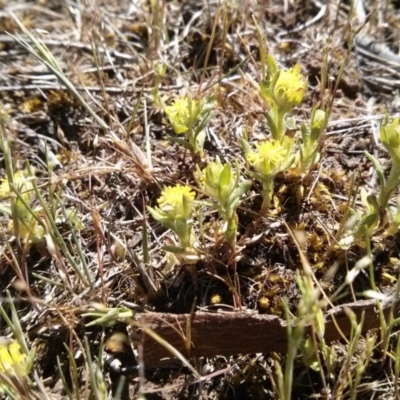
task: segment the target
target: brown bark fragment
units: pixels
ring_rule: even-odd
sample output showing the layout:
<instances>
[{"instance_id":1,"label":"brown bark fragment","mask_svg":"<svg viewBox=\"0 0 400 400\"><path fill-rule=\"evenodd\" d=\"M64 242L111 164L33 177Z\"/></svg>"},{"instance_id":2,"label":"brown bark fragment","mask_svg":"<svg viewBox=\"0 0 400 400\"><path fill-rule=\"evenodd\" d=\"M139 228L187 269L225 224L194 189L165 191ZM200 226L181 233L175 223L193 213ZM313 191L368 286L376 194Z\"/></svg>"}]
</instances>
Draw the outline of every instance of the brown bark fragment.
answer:
<instances>
[{"instance_id":1,"label":"brown bark fragment","mask_svg":"<svg viewBox=\"0 0 400 400\"><path fill-rule=\"evenodd\" d=\"M186 357L210 357L218 355L228 356L237 354L279 352L283 353L287 351L287 341L286 322L277 316L253 314L242 312L213 313L203 312L196 312L191 318L189 314L166 314L149 312L135 315L137 323L144 327L151 329ZM363 332L380 327L380 321L375 300L364 300L335 307L327 312L325 316L325 340L329 343L342 338L337 326L345 337L349 336L351 329L351 323L345 312L346 307L354 312L359 323L363 312L364 316ZM134 328L135 335L131 335L131 340L136 343L142 342L143 348L143 358L146 366L157 366L166 362L160 360L173 358L167 349L160 345L140 329ZM400 306L400 301L392 299L381 303L386 319L393 305L394 315L398 314ZM190 351L187 350L185 340L189 331L192 345Z\"/></svg>"}]
</instances>

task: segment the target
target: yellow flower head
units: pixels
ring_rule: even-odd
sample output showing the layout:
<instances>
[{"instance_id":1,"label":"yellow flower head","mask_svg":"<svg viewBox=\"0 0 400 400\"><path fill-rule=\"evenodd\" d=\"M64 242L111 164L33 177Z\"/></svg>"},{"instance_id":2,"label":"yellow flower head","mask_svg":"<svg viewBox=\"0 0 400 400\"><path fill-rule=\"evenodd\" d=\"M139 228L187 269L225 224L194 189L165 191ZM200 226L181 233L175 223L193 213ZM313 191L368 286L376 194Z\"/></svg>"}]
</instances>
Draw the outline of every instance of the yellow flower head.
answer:
<instances>
[{"instance_id":1,"label":"yellow flower head","mask_svg":"<svg viewBox=\"0 0 400 400\"><path fill-rule=\"evenodd\" d=\"M24 377L28 375L29 371L29 364L27 355L21 352L20 345L16 342L12 342L11 344L5 343L0 343L0 372L6 374L11 375L15 375L19 377Z\"/></svg>"},{"instance_id":2,"label":"yellow flower head","mask_svg":"<svg viewBox=\"0 0 400 400\"><path fill-rule=\"evenodd\" d=\"M247 155L248 161L257 172L262 175L274 175L282 170L282 166L288 163L291 157L291 153L293 141L286 136L282 142L274 139L256 145L257 151L252 152Z\"/></svg>"},{"instance_id":3,"label":"yellow flower head","mask_svg":"<svg viewBox=\"0 0 400 400\"><path fill-rule=\"evenodd\" d=\"M169 120L172 125L174 129L176 134L184 133L190 129L197 121L200 116L201 109L203 105L203 102L188 98L188 97L177 98L170 106L165 107L165 111Z\"/></svg>"},{"instance_id":4,"label":"yellow flower head","mask_svg":"<svg viewBox=\"0 0 400 400\"><path fill-rule=\"evenodd\" d=\"M189 186L183 185L178 185L171 187L165 187L162 192L160 197L157 201L161 210L162 211L172 217L179 218L188 218L191 214L192 205L195 198L195 193Z\"/></svg>"},{"instance_id":5,"label":"yellow flower head","mask_svg":"<svg viewBox=\"0 0 400 400\"><path fill-rule=\"evenodd\" d=\"M33 196L34 195L32 182L28 175L27 170L23 171L19 171L14 174L13 179L14 185L21 194L24 199L29 203ZM0 187L0 198L5 198L10 196L12 192L10 185L10 183L7 178L1 180Z\"/></svg>"},{"instance_id":6,"label":"yellow flower head","mask_svg":"<svg viewBox=\"0 0 400 400\"><path fill-rule=\"evenodd\" d=\"M300 65L296 64L293 68L286 70L280 71L279 77L276 83L273 91L274 97L276 102L279 107L284 107L290 109L300 104L304 96L307 85L307 81L303 77L300 72Z\"/></svg>"}]
</instances>

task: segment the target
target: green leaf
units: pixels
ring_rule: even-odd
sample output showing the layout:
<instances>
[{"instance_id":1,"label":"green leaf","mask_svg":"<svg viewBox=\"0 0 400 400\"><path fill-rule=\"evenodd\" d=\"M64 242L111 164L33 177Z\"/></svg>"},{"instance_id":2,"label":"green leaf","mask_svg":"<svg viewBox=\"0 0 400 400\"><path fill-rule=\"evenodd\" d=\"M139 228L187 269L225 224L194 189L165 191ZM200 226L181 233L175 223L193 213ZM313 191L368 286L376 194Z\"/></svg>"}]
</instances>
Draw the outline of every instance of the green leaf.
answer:
<instances>
[{"instance_id":1,"label":"green leaf","mask_svg":"<svg viewBox=\"0 0 400 400\"><path fill-rule=\"evenodd\" d=\"M273 76L278 72L278 68L276 62L274 58L271 54L268 54L267 57L267 68L268 66L267 75L267 80L269 80L270 81L272 77Z\"/></svg>"},{"instance_id":2,"label":"green leaf","mask_svg":"<svg viewBox=\"0 0 400 400\"><path fill-rule=\"evenodd\" d=\"M311 131L310 127L304 123L302 123L301 126L301 131L303 143L305 145L307 145L310 139Z\"/></svg>"},{"instance_id":3,"label":"green leaf","mask_svg":"<svg viewBox=\"0 0 400 400\"><path fill-rule=\"evenodd\" d=\"M320 370L320 366L316 357L316 350L312 338L308 338L304 341L303 348L303 361L307 366L315 371L319 371Z\"/></svg>"},{"instance_id":4,"label":"green leaf","mask_svg":"<svg viewBox=\"0 0 400 400\"><path fill-rule=\"evenodd\" d=\"M227 203L227 209L231 210L235 210L236 208L237 203L242 195L246 193L251 188L252 184L250 181L244 181L234 190L233 190L229 197L229 199Z\"/></svg>"},{"instance_id":5,"label":"green leaf","mask_svg":"<svg viewBox=\"0 0 400 400\"><path fill-rule=\"evenodd\" d=\"M315 330L317 334L320 341L324 338L325 330L325 322L323 313L321 309L317 304L317 308L315 316L315 322L314 327L315 325Z\"/></svg>"},{"instance_id":6,"label":"green leaf","mask_svg":"<svg viewBox=\"0 0 400 400\"><path fill-rule=\"evenodd\" d=\"M377 159L369 153L365 151L364 153L367 158L372 162L376 172L378 176L379 181L382 189L384 188L386 183L384 175L384 171L383 171L382 167Z\"/></svg>"},{"instance_id":7,"label":"green leaf","mask_svg":"<svg viewBox=\"0 0 400 400\"><path fill-rule=\"evenodd\" d=\"M273 98L272 93L275 87L280 75L280 71L278 69L274 75L272 75L270 82L270 89L272 98L274 99L274 96ZM274 101L275 103L275 100Z\"/></svg>"},{"instance_id":8,"label":"green leaf","mask_svg":"<svg viewBox=\"0 0 400 400\"><path fill-rule=\"evenodd\" d=\"M280 139L278 138L277 137L278 133L276 124L275 123L275 117L273 112L271 111L269 111L265 113L265 114L268 124L269 127L271 131L272 137L275 139Z\"/></svg>"},{"instance_id":9,"label":"green leaf","mask_svg":"<svg viewBox=\"0 0 400 400\"><path fill-rule=\"evenodd\" d=\"M373 215L368 215L368 216L364 218L359 227L358 231L362 234L364 234L368 232L371 233L371 228L375 227L379 221L379 215L375 214L371 214Z\"/></svg>"},{"instance_id":10,"label":"green leaf","mask_svg":"<svg viewBox=\"0 0 400 400\"><path fill-rule=\"evenodd\" d=\"M268 104L270 104L273 99L271 93L269 84L267 81L263 80L260 84L260 91L261 95Z\"/></svg>"},{"instance_id":11,"label":"green leaf","mask_svg":"<svg viewBox=\"0 0 400 400\"><path fill-rule=\"evenodd\" d=\"M200 132L205 129L206 126L210 120L211 119L213 110L208 110L205 114L201 121L199 123L196 129L196 131L195 135L197 135L199 131Z\"/></svg>"},{"instance_id":12,"label":"green leaf","mask_svg":"<svg viewBox=\"0 0 400 400\"><path fill-rule=\"evenodd\" d=\"M180 254L184 253L184 249L182 247L170 245L167 245L162 247L163 250L166 251L176 254Z\"/></svg>"},{"instance_id":13,"label":"green leaf","mask_svg":"<svg viewBox=\"0 0 400 400\"><path fill-rule=\"evenodd\" d=\"M219 199L221 203L225 204L227 199L229 195L229 193L232 175L231 172L231 166L228 162L223 168L221 172L219 181L218 186L218 193Z\"/></svg>"},{"instance_id":14,"label":"green leaf","mask_svg":"<svg viewBox=\"0 0 400 400\"><path fill-rule=\"evenodd\" d=\"M159 222L160 222L165 218L163 214L161 214L160 210L156 209L158 208L153 208L149 206L146 207L149 212L153 218Z\"/></svg>"},{"instance_id":15,"label":"green leaf","mask_svg":"<svg viewBox=\"0 0 400 400\"><path fill-rule=\"evenodd\" d=\"M278 172L283 172L287 170L287 169L291 167L295 159L295 155L291 156L290 157L285 163L281 165Z\"/></svg>"},{"instance_id":16,"label":"green leaf","mask_svg":"<svg viewBox=\"0 0 400 400\"><path fill-rule=\"evenodd\" d=\"M245 154L246 155L247 155L252 152L251 148L248 142L243 138L241 140L241 144L244 152Z\"/></svg>"},{"instance_id":17,"label":"green leaf","mask_svg":"<svg viewBox=\"0 0 400 400\"><path fill-rule=\"evenodd\" d=\"M379 205L374 195L370 195L363 201L366 202L366 207L368 210L368 214L362 219L360 224L357 230L357 234L365 235L366 233L373 234L375 230L378 226L380 221Z\"/></svg>"},{"instance_id":18,"label":"green leaf","mask_svg":"<svg viewBox=\"0 0 400 400\"><path fill-rule=\"evenodd\" d=\"M305 157L304 151L304 147L303 145L299 145L299 149L298 151L300 155L300 164L302 165L306 162Z\"/></svg>"},{"instance_id":19,"label":"green leaf","mask_svg":"<svg viewBox=\"0 0 400 400\"><path fill-rule=\"evenodd\" d=\"M370 195L367 197L368 207L369 205L370 214L375 214L379 215L379 206L377 201L374 195Z\"/></svg>"},{"instance_id":20,"label":"green leaf","mask_svg":"<svg viewBox=\"0 0 400 400\"><path fill-rule=\"evenodd\" d=\"M189 198L187 196L183 195L182 197L183 213L184 216L191 216L192 212L193 201Z\"/></svg>"},{"instance_id":21,"label":"green leaf","mask_svg":"<svg viewBox=\"0 0 400 400\"><path fill-rule=\"evenodd\" d=\"M203 149L206 137L206 132L204 129L197 133L196 132L195 139L197 143L197 147L200 149Z\"/></svg>"}]
</instances>

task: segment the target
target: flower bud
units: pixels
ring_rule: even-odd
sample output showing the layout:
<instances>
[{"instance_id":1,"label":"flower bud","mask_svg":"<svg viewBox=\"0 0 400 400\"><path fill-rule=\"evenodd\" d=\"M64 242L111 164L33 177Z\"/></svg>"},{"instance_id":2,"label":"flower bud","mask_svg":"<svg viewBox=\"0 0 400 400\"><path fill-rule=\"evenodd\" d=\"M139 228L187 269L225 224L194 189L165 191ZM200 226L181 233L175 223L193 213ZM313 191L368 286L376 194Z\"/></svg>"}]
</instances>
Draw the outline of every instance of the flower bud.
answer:
<instances>
[{"instance_id":1,"label":"flower bud","mask_svg":"<svg viewBox=\"0 0 400 400\"><path fill-rule=\"evenodd\" d=\"M217 161L209 163L205 169L198 173L198 179L202 188L209 197L220 202L223 206L228 202L229 197L236 185L236 179L232 171L230 163L222 164L218 156Z\"/></svg>"}]
</instances>

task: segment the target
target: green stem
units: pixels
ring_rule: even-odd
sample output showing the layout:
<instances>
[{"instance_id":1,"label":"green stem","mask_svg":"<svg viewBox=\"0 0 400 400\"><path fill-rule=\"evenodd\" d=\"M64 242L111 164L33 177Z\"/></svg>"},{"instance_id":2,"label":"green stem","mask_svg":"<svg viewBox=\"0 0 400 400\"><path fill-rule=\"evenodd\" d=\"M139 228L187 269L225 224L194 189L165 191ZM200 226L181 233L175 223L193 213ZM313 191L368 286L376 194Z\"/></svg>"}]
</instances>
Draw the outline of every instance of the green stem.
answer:
<instances>
[{"instance_id":1,"label":"green stem","mask_svg":"<svg viewBox=\"0 0 400 400\"><path fill-rule=\"evenodd\" d=\"M182 248L191 247L192 247L192 230L193 222L190 220L182 218L183 219L178 219L168 224L164 222L164 225L168 227L173 230L178 237Z\"/></svg>"},{"instance_id":2,"label":"green stem","mask_svg":"<svg viewBox=\"0 0 400 400\"><path fill-rule=\"evenodd\" d=\"M273 138L280 141L282 140L285 133L285 118L286 112L283 111L278 108L277 108L275 113L276 119L276 125L277 129L276 133L276 137Z\"/></svg>"},{"instance_id":3,"label":"green stem","mask_svg":"<svg viewBox=\"0 0 400 400\"><path fill-rule=\"evenodd\" d=\"M263 183L263 188L262 192L263 200L261 212L265 213L271 202L273 194L273 178L272 176L268 176L264 178Z\"/></svg>"},{"instance_id":4,"label":"green stem","mask_svg":"<svg viewBox=\"0 0 400 400\"><path fill-rule=\"evenodd\" d=\"M382 303L379 301L377 301L377 307L380 320L381 341L381 346L383 358L384 360L386 357L386 348L388 341L388 334L390 334L391 330L387 325L386 318L383 312ZM375 279L375 273L373 261L373 257L371 245L371 241L367 232L365 235L365 239L367 255L371 261L369 264L369 277L371 285L371 289L375 292L378 292Z\"/></svg>"},{"instance_id":5,"label":"green stem","mask_svg":"<svg viewBox=\"0 0 400 400\"><path fill-rule=\"evenodd\" d=\"M292 399L293 374L294 364L301 342L304 336L304 321L300 320L297 325L288 330L288 342L289 340L287 356L285 362L284 385L284 390L283 399L288 400Z\"/></svg>"},{"instance_id":6,"label":"green stem","mask_svg":"<svg viewBox=\"0 0 400 400\"><path fill-rule=\"evenodd\" d=\"M233 217L226 219L227 227L225 234L226 238L229 243L233 245L234 244L236 240L237 224L237 217L236 212Z\"/></svg>"},{"instance_id":7,"label":"green stem","mask_svg":"<svg viewBox=\"0 0 400 400\"><path fill-rule=\"evenodd\" d=\"M191 147L191 150L193 154L197 154L198 151L197 146L197 141L195 136L194 131L193 129L189 129L187 132L187 136Z\"/></svg>"},{"instance_id":8,"label":"green stem","mask_svg":"<svg viewBox=\"0 0 400 400\"><path fill-rule=\"evenodd\" d=\"M302 173L307 172L305 171L310 171L311 169L315 164L316 157L317 153L317 149L315 149L313 145L308 144L304 146L303 147L303 156L301 160L301 165L300 169Z\"/></svg>"},{"instance_id":9,"label":"green stem","mask_svg":"<svg viewBox=\"0 0 400 400\"><path fill-rule=\"evenodd\" d=\"M191 242L191 228L179 236L180 243L182 248L188 248L192 247Z\"/></svg>"},{"instance_id":10,"label":"green stem","mask_svg":"<svg viewBox=\"0 0 400 400\"><path fill-rule=\"evenodd\" d=\"M395 165L397 164L393 163L392 168L389 175L387 180L379 196L378 202L381 209L385 209L390 199L390 197L393 192L397 187L399 183L400 177L400 165Z\"/></svg>"}]
</instances>

